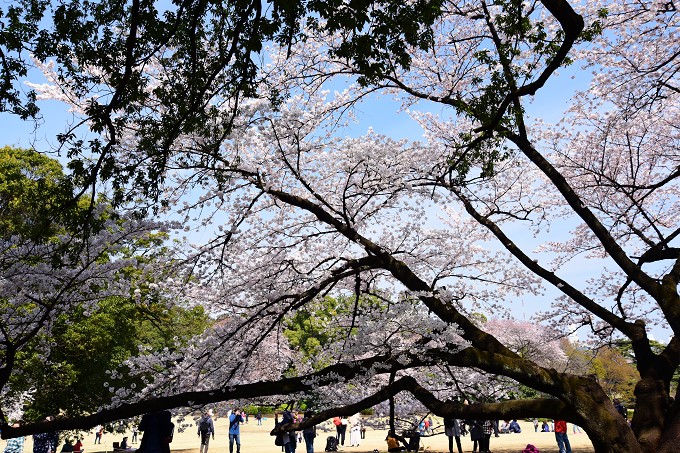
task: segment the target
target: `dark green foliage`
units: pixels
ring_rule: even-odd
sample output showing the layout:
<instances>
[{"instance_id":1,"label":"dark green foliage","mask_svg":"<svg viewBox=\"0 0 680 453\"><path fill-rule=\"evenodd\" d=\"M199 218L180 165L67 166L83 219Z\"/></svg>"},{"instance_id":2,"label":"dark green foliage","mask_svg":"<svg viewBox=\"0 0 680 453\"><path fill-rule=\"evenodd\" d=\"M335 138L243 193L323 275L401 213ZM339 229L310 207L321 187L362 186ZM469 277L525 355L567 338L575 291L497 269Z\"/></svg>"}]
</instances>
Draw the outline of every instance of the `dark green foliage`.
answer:
<instances>
[{"instance_id":1,"label":"dark green foliage","mask_svg":"<svg viewBox=\"0 0 680 453\"><path fill-rule=\"evenodd\" d=\"M5 147L0 149L0 236L7 237L16 236L28 241L41 242L58 233L63 231L63 225L75 222L78 216L76 206L72 204L73 190L69 181L65 176L58 162L32 150Z\"/></svg>"},{"instance_id":2,"label":"dark green foliage","mask_svg":"<svg viewBox=\"0 0 680 453\"><path fill-rule=\"evenodd\" d=\"M431 26L441 14L442 2L438 0L422 0L415 2L407 2L391 0L376 1L364 0L354 0L347 2L340 0L332 1L313 1L309 3L310 9L317 12L326 23L326 29L332 32L342 32L345 41L332 52L337 56L353 63L360 75L359 82L365 85L373 84L393 74L395 68L409 68L411 61L408 47L413 46L424 50L432 46L433 34Z\"/></svg>"},{"instance_id":3,"label":"dark green foliage","mask_svg":"<svg viewBox=\"0 0 680 453\"><path fill-rule=\"evenodd\" d=\"M141 383L127 375L125 367L118 367L127 359L140 354L140 345L146 346L152 351L173 347L205 329L210 321L202 308L186 309L167 302L149 288L153 282L137 268L131 267L119 274L133 285L143 289L144 305L132 298L106 296L104 288L96 307L87 308L87 301L74 305L50 321L49 336L28 321L23 328L14 326L12 344L0 349L0 369L5 368L8 360L12 362L12 371L4 396L8 400L19 399L25 394L31 394L25 415L26 420L39 420L50 414L63 414L73 416L92 411L110 402L113 394L109 389ZM90 220L90 227L102 220L89 218L89 201L78 202L74 197L73 189L57 161L35 151L6 147L0 149L0 234L7 247L25 246L30 251L34 245L51 242L65 244L48 256L34 256L29 252L24 259L31 263L49 260L54 269L59 269L66 254L78 254L80 241L55 241L56 236L79 237L86 218ZM129 243L123 253L135 257L138 263L152 263L168 252L163 246L168 235L158 233ZM154 276L160 280L167 276L167 271L157 271ZM28 302L18 309L30 313L32 303ZM5 300L0 297L0 308L10 310ZM115 213L108 209L103 216L111 218ZM113 369L123 373L116 377L109 374ZM103 262L112 258L106 255L97 257ZM10 354L16 349L16 357Z\"/></svg>"},{"instance_id":4,"label":"dark green foliage","mask_svg":"<svg viewBox=\"0 0 680 453\"><path fill-rule=\"evenodd\" d=\"M21 364L20 372L11 379L12 395L33 389L40 389L34 394L34 398L26 407L25 419L30 420L40 420L48 414L61 413L68 416L76 416L109 403L113 395L109 388L129 387L133 382L140 389L143 385L139 378L131 378L126 373L126 367L119 367L125 360L139 354L139 345L151 346L152 350L175 346L174 337L185 339L203 330L207 323L207 318L202 309L185 310L178 308L163 311L161 307L140 308L134 301L117 298L110 298L100 302L100 308L93 313L86 314L79 310L69 316L58 317L50 338L38 338L19 354L17 363ZM46 362L37 352L42 342L49 342L53 345ZM111 370L123 371L121 375L115 378L110 375Z\"/></svg>"},{"instance_id":5,"label":"dark green foliage","mask_svg":"<svg viewBox=\"0 0 680 453\"><path fill-rule=\"evenodd\" d=\"M346 324L355 310L360 311L379 307L381 303L378 299L367 295L362 295L357 302L355 296L341 297L326 297L305 309L296 311L294 315L286 321L284 333L291 347L296 350L302 352L304 357L314 364L315 368L320 368L331 363L331 358L325 358L320 354L326 345L342 339L342 335L347 335L347 329L339 324L340 320Z\"/></svg>"}]
</instances>

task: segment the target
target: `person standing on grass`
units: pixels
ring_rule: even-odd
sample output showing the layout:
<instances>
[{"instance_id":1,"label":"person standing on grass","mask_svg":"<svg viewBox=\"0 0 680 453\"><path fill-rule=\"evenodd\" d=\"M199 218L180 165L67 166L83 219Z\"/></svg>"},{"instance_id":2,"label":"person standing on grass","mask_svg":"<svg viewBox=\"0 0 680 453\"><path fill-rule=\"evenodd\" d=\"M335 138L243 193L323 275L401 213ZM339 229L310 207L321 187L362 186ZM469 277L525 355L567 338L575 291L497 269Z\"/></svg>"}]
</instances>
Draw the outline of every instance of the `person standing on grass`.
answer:
<instances>
[{"instance_id":1,"label":"person standing on grass","mask_svg":"<svg viewBox=\"0 0 680 453\"><path fill-rule=\"evenodd\" d=\"M494 431L495 421L491 420L484 420L482 423L483 438L479 440L479 449L480 453L490 453L490 438Z\"/></svg>"},{"instance_id":2,"label":"person standing on grass","mask_svg":"<svg viewBox=\"0 0 680 453\"><path fill-rule=\"evenodd\" d=\"M101 444L102 436L103 436L104 428L102 425L97 425L95 428L95 439L94 443L97 444Z\"/></svg>"},{"instance_id":3,"label":"person standing on grass","mask_svg":"<svg viewBox=\"0 0 680 453\"><path fill-rule=\"evenodd\" d=\"M469 433L470 431L470 439L473 443L473 452L476 452L481 444L481 442L484 437L484 431L482 427L482 421L478 420L469 420L465 422L470 428ZM480 447L480 452L482 451Z\"/></svg>"},{"instance_id":4,"label":"person standing on grass","mask_svg":"<svg viewBox=\"0 0 680 453\"><path fill-rule=\"evenodd\" d=\"M357 414L353 414L349 420L350 432L350 447L359 447L360 443L361 417L359 413L355 413Z\"/></svg>"},{"instance_id":5,"label":"person standing on grass","mask_svg":"<svg viewBox=\"0 0 680 453\"><path fill-rule=\"evenodd\" d=\"M624 419L624 420L628 421L628 412L626 408L620 401L618 398L613 398L613 403L617 411L621 414Z\"/></svg>"},{"instance_id":6,"label":"person standing on grass","mask_svg":"<svg viewBox=\"0 0 680 453\"><path fill-rule=\"evenodd\" d=\"M55 431L40 433L33 435L33 453L56 453L56 449L58 444L58 440L59 434ZM53 420L53 417L49 416L45 419L45 423Z\"/></svg>"},{"instance_id":7,"label":"person standing on grass","mask_svg":"<svg viewBox=\"0 0 680 453\"><path fill-rule=\"evenodd\" d=\"M3 453L23 453L23 448L25 437L23 436L8 439ZM12 427L16 428L20 427L21 423L17 421L12 424Z\"/></svg>"},{"instance_id":8,"label":"person standing on grass","mask_svg":"<svg viewBox=\"0 0 680 453\"><path fill-rule=\"evenodd\" d=\"M567 425L566 421L562 420L554 420L554 430L557 443L559 451L559 453L572 453L567 433Z\"/></svg>"},{"instance_id":9,"label":"person standing on grass","mask_svg":"<svg viewBox=\"0 0 680 453\"><path fill-rule=\"evenodd\" d=\"M237 453L240 453L240 423L244 423L244 420L239 409L235 409L229 416L229 452L233 453L233 445L235 441L237 448Z\"/></svg>"},{"instance_id":10,"label":"person standing on grass","mask_svg":"<svg viewBox=\"0 0 680 453\"><path fill-rule=\"evenodd\" d=\"M170 453L170 445L174 436L174 424L172 421L172 414L167 410L163 410L152 413L148 413L143 415L138 426L138 430L144 432L139 449L145 453Z\"/></svg>"},{"instance_id":11,"label":"person standing on grass","mask_svg":"<svg viewBox=\"0 0 680 453\"><path fill-rule=\"evenodd\" d=\"M445 435L448 437L449 453L454 453L453 449L453 445L454 437L457 447L458 453L463 453L460 439L461 435L460 424L459 420L449 417L445 417L444 420Z\"/></svg>"},{"instance_id":12,"label":"person standing on grass","mask_svg":"<svg viewBox=\"0 0 680 453\"><path fill-rule=\"evenodd\" d=\"M340 441L340 437L342 426L341 417L339 416L335 416L332 421L334 426L336 427L336 436L337 442L339 445Z\"/></svg>"},{"instance_id":13,"label":"person standing on grass","mask_svg":"<svg viewBox=\"0 0 680 453\"><path fill-rule=\"evenodd\" d=\"M316 436L316 425L312 425L311 427L304 428L302 432L303 436L306 446L306 453L313 453L314 451L313 443ZM304 415L303 421L309 418L313 415L312 411L306 411Z\"/></svg>"},{"instance_id":14,"label":"person standing on grass","mask_svg":"<svg viewBox=\"0 0 680 453\"><path fill-rule=\"evenodd\" d=\"M295 453L296 448L297 444L295 431L287 431L283 436L283 448L285 453ZM282 415L281 425L285 425L291 423L295 423L295 418L289 410L285 410Z\"/></svg>"}]
</instances>

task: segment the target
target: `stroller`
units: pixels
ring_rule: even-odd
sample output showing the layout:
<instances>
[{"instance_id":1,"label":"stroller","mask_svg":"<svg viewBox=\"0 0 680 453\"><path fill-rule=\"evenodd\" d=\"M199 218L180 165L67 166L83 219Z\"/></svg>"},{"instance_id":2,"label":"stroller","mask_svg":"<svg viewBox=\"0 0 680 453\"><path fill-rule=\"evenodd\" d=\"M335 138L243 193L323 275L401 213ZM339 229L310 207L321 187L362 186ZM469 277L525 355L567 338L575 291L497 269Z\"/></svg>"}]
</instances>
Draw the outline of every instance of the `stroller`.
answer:
<instances>
[{"instance_id":1,"label":"stroller","mask_svg":"<svg viewBox=\"0 0 680 453\"><path fill-rule=\"evenodd\" d=\"M336 437L334 436L328 436L326 446L324 451L329 452L334 452L338 451L338 442Z\"/></svg>"}]
</instances>

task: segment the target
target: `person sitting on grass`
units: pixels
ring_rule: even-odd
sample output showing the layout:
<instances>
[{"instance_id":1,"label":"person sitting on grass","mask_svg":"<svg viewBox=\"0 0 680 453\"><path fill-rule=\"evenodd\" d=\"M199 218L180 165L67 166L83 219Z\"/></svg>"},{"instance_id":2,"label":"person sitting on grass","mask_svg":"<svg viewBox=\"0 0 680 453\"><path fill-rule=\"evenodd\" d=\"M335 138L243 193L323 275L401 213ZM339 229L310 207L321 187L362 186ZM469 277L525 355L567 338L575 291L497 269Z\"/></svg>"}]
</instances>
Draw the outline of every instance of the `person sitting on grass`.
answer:
<instances>
[{"instance_id":1,"label":"person sitting on grass","mask_svg":"<svg viewBox=\"0 0 680 453\"><path fill-rule=\"evenodd\" d=\"M120 449L122 450L126 450L131 448L131 447L128 443L128 438L126 435L122 440L120 444Z\"/></svg>"},{"instance_id":2,"label":"person sitting on grass","mask_svg":"<svg viewBox=\"0 0 680 453\"><path fill-rule=\"evenodd\" d=\"M387 435L386 440L388 447L388 452L404 452L406 448L399 446L399 441L396 436L392 430L390 430Z\"/></svg>"},{"instance_id":3,"label":"person sitting on grass","mask_svg":"<svg viewBox=\"0 0 680 453\"><path fill-rule=\"evenodd\" d=\"M521 428L517 421L518 420L514 420L509 424L508 429L508 431L511 433L521 433Z\"/></svg>"}]
</instances>

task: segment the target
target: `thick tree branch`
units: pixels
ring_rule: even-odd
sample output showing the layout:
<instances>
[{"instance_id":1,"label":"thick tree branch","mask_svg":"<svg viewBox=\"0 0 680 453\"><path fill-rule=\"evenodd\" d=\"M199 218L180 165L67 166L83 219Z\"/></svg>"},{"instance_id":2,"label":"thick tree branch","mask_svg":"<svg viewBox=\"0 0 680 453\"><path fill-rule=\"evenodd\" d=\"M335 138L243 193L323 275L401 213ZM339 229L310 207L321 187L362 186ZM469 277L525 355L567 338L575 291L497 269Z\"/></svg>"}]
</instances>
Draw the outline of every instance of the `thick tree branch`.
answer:
<instances>
[{"instance_id":1,"label":"thick tree branch","mask_svg":"<svg viewBox=\"0 0 680 453\"><path fill-rule=\"evenodd\" d=\"M536 80L519 88L508 94L499 106L493 119L489 122L481 126L477 131L492 130L497 127L509 106L521 97L528 95L534 95L541 88L542 88L555 71L563 64L568 54L584 27L584 22L582 17L574 11L567 1L563 0L542 0L541 2L559 22L564 32L564 39L557 51L543 71Z\"/></svg>"},{"instance_id":2,"label":"thick tree branch","mask_svg":"<svg viewBox=\"0 0 680 453\"><path fill-rule=\"evenodd\" d=\"M565 200L576 214L582 219L599 240L605 250L626 274L666 309L661 292L661 287L657 281L645 273L631 260L605 227L585 204L559 171L539 152L532 145L528 140L508 131L508 137L550 180L554 186L562 195ZM680 307L678 307L678 322L673 326L675 333L680 333Z\"/></svg>"},{"instance_id":3,"label":"thick tree branch","mask_svg":"<svg viewBox=\"0 0 680 453\"><path fill-rule=\"evenodd\" d=\"M570 284L542 266L528 255L497 226L491 219L477 211L469 199L459 190L455 186L446 185L458 198L463 204L467 212L479 223L488 229L512 255L516 257L526 268L549 283L583 307L619 330L630 338L636 338L641 335L645 335L644 328L641 332L634 323L629 323L598 304Z\"/></svg>"},{"instance_id":4,"label":"thick tree branch","mask_svg":"<svg viewBox=\"0 0 680 453\"><path fill-rule=\"evenodd\" d=\"M546 417L570 420L580 419L577 415L568 409L566 405L558 400L552 399L513 400L498 403L482 403L471 405L459 403L441 401L429 391L420 385L416 379L410 376L404 376L392 382L370 396L352 404L320 411L298 423L290 423L274 428L270 434L274 435L278 432L303 429L317 424L336 416L347 416L355 414L362 410L376 405L402 392L410 393L432 412L438 416L465 419L506 419L526 417Z\"/></svg>"},{"instance_id":5,"label":"thick tree branch","mask_svg":"<svg viewBox=\"0 0 680 453\"><path fill-rule=\"evenodd\" d=\"M397 259L385 249L367 238L359 234L356 230L327 213L321 206L301 197L281 191L260 187L276 198L290 205L298 207L313 214L321 221L329 225L353 242L359 244L369 253L379 258L382 262L382 268L388 271L411 291L422 293L432 293L432 288L415 274L405 263ZM442 320L458 325L463 332L462 336L477 347L511 357L517 357L514 353L492 336L481 330L451 305L434 296L420 295L420 300Z\"/></svg>"}]
</instances>

